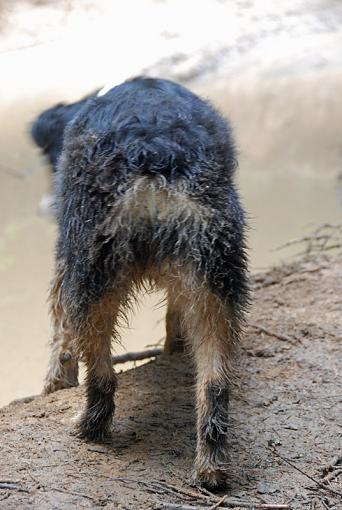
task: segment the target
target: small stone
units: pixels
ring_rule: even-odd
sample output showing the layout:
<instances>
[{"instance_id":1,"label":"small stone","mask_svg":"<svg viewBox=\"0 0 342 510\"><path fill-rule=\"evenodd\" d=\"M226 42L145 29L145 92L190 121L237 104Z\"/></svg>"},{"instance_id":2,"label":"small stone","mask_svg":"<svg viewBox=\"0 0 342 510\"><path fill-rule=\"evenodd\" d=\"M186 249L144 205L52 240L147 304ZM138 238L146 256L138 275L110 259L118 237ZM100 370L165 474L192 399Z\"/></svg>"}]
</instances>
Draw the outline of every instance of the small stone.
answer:
<instances>
[{"instance_id":1,"label":"small stone","mask_svg":"<svg viewBox=\"0 0 342 510\"><path fill-rule=\"evenodd\" d=\"M278 489L268 482L266 481L259 481L257 485L257 492L260 494L272 494L279 491L278 490Z\"/></svg>"},{"instance_id":2,"label":"small stone","mask_svg":"<svg viewBox=\"0 0 342 510\"><path fill-rule=\"evenodd\" d=\"M268 446L272 448L273 448L282 444L280 439L275 437L268 440Z\"/></svg>"}]
</instances>

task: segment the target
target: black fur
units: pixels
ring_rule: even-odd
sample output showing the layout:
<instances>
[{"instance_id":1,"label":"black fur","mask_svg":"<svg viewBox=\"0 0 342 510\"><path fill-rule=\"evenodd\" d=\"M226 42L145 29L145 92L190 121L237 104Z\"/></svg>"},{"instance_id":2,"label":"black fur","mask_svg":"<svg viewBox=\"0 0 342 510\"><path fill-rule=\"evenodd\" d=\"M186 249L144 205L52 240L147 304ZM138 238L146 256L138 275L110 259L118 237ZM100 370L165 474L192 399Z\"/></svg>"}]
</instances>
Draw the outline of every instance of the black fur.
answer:
<instances>
[{"instance_id":1,"label":"black fur","mask_svg":"<svg viewBox=\"0 0 342 510\"><path fill-rule=\"evenodd\" d=\"M208 404L206 414L203 418L201 429L201 435L211 453L212 457L215 463L223 462L225 460L225 447L227 439L228 414L229 394L229 390L228 385L221 385L217 384L209 384L207 390L207 400Z\"/></svg>"},{"instance_id":2,"label":"black fur","mask_svg":"<svg viewBox=\"0 0 342 510\"><path fill-rule=\"evenodd\" d=\"M64 149L66 168L60 178L60 194L61 206L59 212L60 238L57 255L68 262L67 287L72 302L85 310L90 303L101 296L132 261L145 265L152 260L157 264L166 258L186 261L190 260L207 279L212 290L221 298L237 305L237 309L245 307L247 292L246 265L244 238L245 219L232 179L236 163L236 156L229 126L211 106L179 85L165 80L138 78L116 87L103 96L89 99L67 128ZM129 187L131 177L146 174L164 179L172 186L180 180L185 180L189 198L213 210L214 214L209 229L199 234L196 249L190 247L186 238L179 239L178 225L143 225L138 222L131 233L129 243L125 242L127 235L125 226L114 238L106 236L100 225L106 221L110 209ZM89 246L92 246L93 256L89 257Z\"/></svg>"},{"instance_id":3,"label":"black fur","mask_svg":"<svg viewBox=\"0 0 342 510\"><path fill-rule=\"evenodd\" d=\"M111 438L111 430L112 418L115 410L115 406L113 398L117 385L117 381L115 376L110 380L103 380L98 378L92 374L89 374L87 380L87 406L85 414L82 417L78 426L79 430L79 437L92 441L99 442L105 442Z\"/></svg>"},{"instance_id":4,"label":"black fur","mask_svg":"<svg viewBox=\"0 0 342 510\"><path fill-rule=\"evenodd\" d=\"M49 109L41 113L33 123L32 123L30 132L32 138L38 147L40 147L43 153L49 161L52 172L56 172L59 158L62 151L63 142L65 129L68 124L82 108L90 97L92 97L96 94L94 93L73 104L68 104L60 103Z\"/></svg>"}]
</instances>

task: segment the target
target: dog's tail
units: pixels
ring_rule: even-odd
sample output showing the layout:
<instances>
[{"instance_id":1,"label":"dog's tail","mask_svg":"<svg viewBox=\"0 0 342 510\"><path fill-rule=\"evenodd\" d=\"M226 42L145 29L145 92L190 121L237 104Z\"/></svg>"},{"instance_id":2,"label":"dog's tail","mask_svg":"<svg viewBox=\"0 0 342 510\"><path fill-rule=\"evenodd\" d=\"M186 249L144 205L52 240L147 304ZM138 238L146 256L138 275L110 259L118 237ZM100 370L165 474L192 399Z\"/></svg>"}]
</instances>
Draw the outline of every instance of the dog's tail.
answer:
<instances>
[{"instance_id":1,"label":"dog's tail","mask_svg":"<svg viewBox=\"0 0 342 510\"><path fill-rule=\"evenodd\" d=\"M100 136L96 142L92 142L92 158L104 160L108 157L119 160L124 163L129 173L151 176L163 176L169 180L177 176L191 177L199 170L209 164L214 164L216 153L209 154L204 140L201 140L202 133L194 133L198 126L190 126L186 129L182 128L157 132L156 128L152 130L140 126L131 125L114 131L110 131Z\"/></svg>"},{"instance_id":2,"label":"dog's tail","mask_svg":"<svg viewBox=\"0 0 342 510\"><path fill-rule=\"evenodd\" d=\"M137 139L125 148L125 157L129 170L136 172L137 171L143 175L162 175L168 179L180 174L187 176L194 170L189 152L180 144L162 135L149 140Z\"/></svg>"}]
</instances>

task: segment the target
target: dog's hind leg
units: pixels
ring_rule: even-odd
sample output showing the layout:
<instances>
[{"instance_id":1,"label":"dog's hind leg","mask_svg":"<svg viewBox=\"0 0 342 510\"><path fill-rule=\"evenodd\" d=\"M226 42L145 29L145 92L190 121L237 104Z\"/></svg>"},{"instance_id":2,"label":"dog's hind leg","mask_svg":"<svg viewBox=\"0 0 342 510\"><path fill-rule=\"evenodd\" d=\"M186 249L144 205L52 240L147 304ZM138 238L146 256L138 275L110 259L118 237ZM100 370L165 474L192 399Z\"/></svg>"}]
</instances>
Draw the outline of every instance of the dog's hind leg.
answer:
<instances>
[{"instance_id":1,"label":"dog's hind leg","mask_svg":"<svg viewBox=\"0 0 342 510\"><path fill-rule=\"evenodd\" d=\"M76 326L77 332L77 344L79 353L86 366L87 373L86 378L86 390L87 398L86 407L78 425L79 436L85 439L102 442L110 438L112 421L115 408L114 401L114 396L117 385L117 378L113 366L111 347L111 342L117 338L117 324L120 313L127 304L127 288L125 284L120 287L116 286L114 290L107 291L103 296L90 306L85 318Z\"/></svg>"},{"instance_id":2,"label":"dog's hind leg","mask_svg":"<svg viewBox=\"0 0 342 510\"><path fill-rule=\"evenodd\" d=\"M169 289L168 294L167 308L166 321L166 338L164 346L164 352L168 354L172 354L176 352L184 352L184 334L182 331L182 312L177 300L176 296Z\"/></svg>"},{"instance_id":3,"label":"dog's hind leg","mask_svg":"<svg viewBox=\"0 0 342 510\"><path fill-rule=\"evenodd\" d=\"M70 326L67 319L67 315L63 306L62 295L62 288L64 269L64 265L62 261L58 261L49 297L50 303L50 312L52 320L53 336L51 347L48 371L45 380L43 392L47 394L60 389L73 387L78 385L78 361L73 344L74 340Z\"/></svg>"},{"instance_id":4,"label":"dog's hind leg","mask_svg":"<svg viewBox=\"0 0 342 510\"><path fill-rule=\"evenodd\" d=\"M224 485L226 476L227 452L228 448L227 441L228 409L230 385L229 381L232 376L233 353L239 330L234 327L235 320L233 315L221 301L209 291L202 290L190 297L187 315L187 326L190 344L192 348L196 367L197 436L197 445L195 465L195 482L211 488L215 488Z\"/></svg>"}]
</instances>

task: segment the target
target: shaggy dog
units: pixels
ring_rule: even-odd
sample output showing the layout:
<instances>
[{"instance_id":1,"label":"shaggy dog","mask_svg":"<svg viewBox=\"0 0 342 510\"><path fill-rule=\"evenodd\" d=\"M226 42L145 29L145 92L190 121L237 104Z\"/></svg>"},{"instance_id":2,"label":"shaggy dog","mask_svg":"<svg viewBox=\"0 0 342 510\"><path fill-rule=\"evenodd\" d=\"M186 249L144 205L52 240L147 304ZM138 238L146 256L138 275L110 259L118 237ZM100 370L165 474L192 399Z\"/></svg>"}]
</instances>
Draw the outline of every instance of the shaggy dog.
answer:
<instances>
[{"instance_id":1,"label":"shaggy dog","mask_svg":"<svg viewBox=\"0 0 342 510\"><path fill-rule=\"evenodd\" d=\"M34 137L49 155L54 168L58 159L56 184L59 233L56 252L56 267L50 298L54 333L50 363L45 385L46 393L77 384L77 366L79 358L85 362L87 370L86 384L87 398L86 408L78 426L80 437L100 442L110 436L117 382L111 355L111 342L118 338L117 326L141 288L165 290L167 296L166 337L165 351L172 353L183 341L192 353L196 371L197 444L195 466L195 481L212 488L224 484L227 455L227 432L229 389L233 372L233 355L239 341L248 299L248 282L244 232L245 220L233 179L236 158L230 125L209 104L179 85L166 80L138 77L115 87L101 97L94 96L67 107L60 123L61 105L42 114L32 131ZM46 138L40 121L48 116L53 111L59 121ZM65 129L63 146L62 133Z\"/></svg>"}]
</instances>

